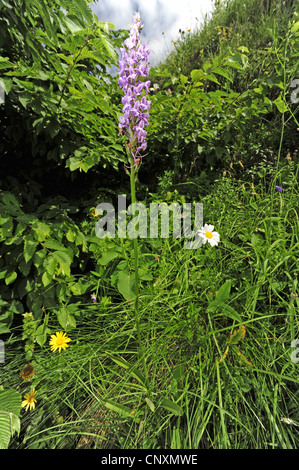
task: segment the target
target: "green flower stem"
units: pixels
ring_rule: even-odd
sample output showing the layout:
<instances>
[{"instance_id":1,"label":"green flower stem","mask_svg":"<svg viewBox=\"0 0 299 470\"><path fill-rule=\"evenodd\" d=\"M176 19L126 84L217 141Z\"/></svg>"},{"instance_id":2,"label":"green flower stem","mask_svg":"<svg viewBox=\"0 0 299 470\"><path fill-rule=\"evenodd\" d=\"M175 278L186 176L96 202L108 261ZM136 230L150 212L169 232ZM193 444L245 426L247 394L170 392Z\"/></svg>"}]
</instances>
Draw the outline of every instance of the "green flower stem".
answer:
<instances>
[{"instance_id":1,"label":"green flower stem","mask_svg":"<svg viewBox=\"0 0 299 470\"><path fill-rule=\"evenodd\" d=\"M140 324L139 301L139 274L138 269L139 265L138 254L138 242L137 238L133 238L134 250L134 257L135 279L135 283L136 295L134 305L135 319L139 349L139 357L143 364L144 371L147 383L148 385L148 375L146 363L141 339ZM136 176L136 167L130 168L130 175L131 197L131 203L134 204L136 203L136 190L135 186Z\"/></svg>"}]
</instances>

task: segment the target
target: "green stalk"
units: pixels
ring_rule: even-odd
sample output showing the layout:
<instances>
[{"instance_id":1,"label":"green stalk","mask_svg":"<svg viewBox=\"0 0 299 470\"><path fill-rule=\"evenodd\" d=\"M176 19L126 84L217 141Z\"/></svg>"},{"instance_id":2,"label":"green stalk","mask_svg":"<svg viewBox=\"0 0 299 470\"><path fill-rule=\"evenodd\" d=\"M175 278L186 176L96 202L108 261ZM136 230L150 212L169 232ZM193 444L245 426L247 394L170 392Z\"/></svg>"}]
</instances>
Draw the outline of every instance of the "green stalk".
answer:
<instances>
[{"instance_id":1,"label":"green stalk","mask_svg":"<svg viewBox=\"0 0 299 470\"><path fill-rule=\"evenodd\" d=\"M135 317L135 321L137 333L137 337L139 348L139 357L143 364L144 371L146 379L148 386L148 375L146 363L141 339L140 324L139 301L139 274L138 267L139 269L138 248L138 242L137 238L133 238L134 253L134 257L135 279L135 283L136 295L134 305ZM135 189L136 171L134 166L130 171L131 200L131 203L134 204L136 203L136 187Z\"/></svg>"}]
</instances>

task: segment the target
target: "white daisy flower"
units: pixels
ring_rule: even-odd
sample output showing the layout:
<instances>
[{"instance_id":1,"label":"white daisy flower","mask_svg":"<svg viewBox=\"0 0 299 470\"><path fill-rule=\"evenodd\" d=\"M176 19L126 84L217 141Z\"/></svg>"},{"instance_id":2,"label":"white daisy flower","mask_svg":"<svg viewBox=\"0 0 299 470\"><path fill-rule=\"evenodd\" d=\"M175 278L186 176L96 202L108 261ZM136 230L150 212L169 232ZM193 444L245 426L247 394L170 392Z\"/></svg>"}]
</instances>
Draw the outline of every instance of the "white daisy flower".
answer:
<instances>
[{"instance_id":1,"label":"white daisy flower","mask_svg":"<svg viewBox=\"0 0 299 470\"><path fill-rule=\"evenodd\" d=\"M206 224L198 231L198 235L202 238L204 245L208 240L208 244L209 242L211 246L217 246L220 241L220 237L218 233L214 231L214 227L215 226Z\"/></svg>"}]
</instances>

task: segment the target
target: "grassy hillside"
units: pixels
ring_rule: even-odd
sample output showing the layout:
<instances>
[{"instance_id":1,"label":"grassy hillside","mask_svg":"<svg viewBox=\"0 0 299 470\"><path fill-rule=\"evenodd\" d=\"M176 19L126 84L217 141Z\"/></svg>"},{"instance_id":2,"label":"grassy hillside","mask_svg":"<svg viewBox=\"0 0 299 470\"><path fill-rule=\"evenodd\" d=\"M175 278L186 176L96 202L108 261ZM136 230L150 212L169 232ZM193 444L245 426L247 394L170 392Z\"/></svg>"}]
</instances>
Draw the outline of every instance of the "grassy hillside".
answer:
<instances>
[{"instance_id":1,"label":"grassy hillside","mask_svg":"<svg viewBox=\"0 0 299 470\"><path fill-rule=\"evenodd\" d=\"M1 17L0 50L1 84L5 89L6 99L0 114L3 179L0 194L0 448L25 449L108 449L112 456L115 449L194 449L297 449L299 444L298 344L299 340L299 275L298 92L299 11L297 2L238 0L218 1L212 17L197 31L181 31L174 51L164 63L151 70L150 110L146 156L133 168L124 168L126 136L118 134L118 118L122 110L122 95L116 79L105 72L104 64L116 65L116 50L127 35L123 32L112 33L107 25L92 17L86 0L68 1L45 0L43 12L38 1L21 3L26 12L0 1ZM122 236L99 238L94 230L101 216L95 207L102 202L114 203L121 193L135 200L135 183L137 200L149 209L151 203L178 204L183 228L188 221L183 202L190 202L192 213L196 203L203 203L202 247L187 250L184 237L162 236L161 227L167 224L159 219L159 238ZM28 35L20 34L30 24Z\"/></svg>"}]
</instances>

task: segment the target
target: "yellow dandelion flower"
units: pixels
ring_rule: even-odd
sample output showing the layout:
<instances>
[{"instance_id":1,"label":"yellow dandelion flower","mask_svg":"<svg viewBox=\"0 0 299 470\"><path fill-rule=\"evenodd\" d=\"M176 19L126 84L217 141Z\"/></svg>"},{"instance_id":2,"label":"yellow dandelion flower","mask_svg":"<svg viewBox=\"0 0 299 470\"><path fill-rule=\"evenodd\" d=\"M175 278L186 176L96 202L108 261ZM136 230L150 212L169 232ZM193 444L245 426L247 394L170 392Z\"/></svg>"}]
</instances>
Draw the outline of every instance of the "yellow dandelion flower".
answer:
<instances>
[{"instance_id":1,"label":"yellow dandelion flower","mask_svg":"<svg viewBox=\"0 0 299 470\"><path fill-rule=\"evenodd\" d=\"M51 351L54 352L58 349L60 354L61 350L61 349L65 349L70 345L66 344L72 340L66 336L66 333L60 332L56 332L56 334L51 336L49 343L49 344L51 347Z\"/></svg>"},{"instance_id":2,"label":"yellow dandelion flower","mask_svg":"<svg viewBox=\"0 0 299 470\"><path fill-rule=\"evenodd\" d=\"M29 410L27 409L29 408L30 410L35 408L35 402L37 402L37 400L35 398L36 392L34 387L30 392L30 393L24 395L24 399L21 404L21 406L25 408L25 411Z\"/></svg>"}]
</instances>

